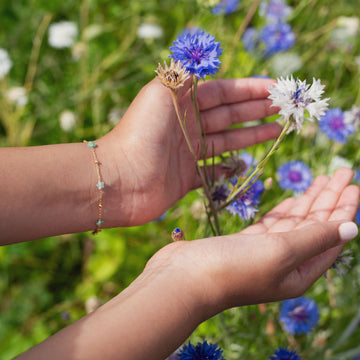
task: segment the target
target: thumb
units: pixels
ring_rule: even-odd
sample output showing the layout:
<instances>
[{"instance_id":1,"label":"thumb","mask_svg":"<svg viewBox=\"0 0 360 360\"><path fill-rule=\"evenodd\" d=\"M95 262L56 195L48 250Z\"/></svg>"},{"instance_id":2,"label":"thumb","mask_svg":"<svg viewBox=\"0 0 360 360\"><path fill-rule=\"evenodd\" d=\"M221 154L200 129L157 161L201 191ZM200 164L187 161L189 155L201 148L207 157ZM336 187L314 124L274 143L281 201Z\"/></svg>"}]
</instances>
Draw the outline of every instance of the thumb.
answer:
<instances>
[{"instance_id":1,"label":"thumb","mask_svg":"<svg viewBox=\"0 0 360 360\"><path fill-rule=\"evenodd\" d=\"M334 247L342 245L344 246L347 242L355 238L358 233L358 226L353 222L345 222L334 221L330 222L319 222L288 232L290 245L295 253L297 254L296 259L296 264L297 266L305 262L305 261L323 253L327 250Z\"/></svg>"}]
</instances>

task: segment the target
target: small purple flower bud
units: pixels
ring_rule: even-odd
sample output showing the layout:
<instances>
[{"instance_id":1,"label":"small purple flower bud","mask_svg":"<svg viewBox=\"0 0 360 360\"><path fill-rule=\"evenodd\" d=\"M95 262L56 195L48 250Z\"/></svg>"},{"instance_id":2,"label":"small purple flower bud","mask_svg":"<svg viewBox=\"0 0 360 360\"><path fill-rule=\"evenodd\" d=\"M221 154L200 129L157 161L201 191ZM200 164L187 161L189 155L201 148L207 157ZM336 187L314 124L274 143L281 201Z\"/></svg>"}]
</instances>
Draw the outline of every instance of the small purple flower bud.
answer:
<instances>
[{"instance_id":1,"label":"small purple flower bud","mask_svg":"<svg viewBox=\"0 0 360 360\"><path fill-rule=\"evenodd\" d=\"M175 228L172 232L171 236L172 236L173 241L179 241L184 240L184 233L181 229L177 227L178 228Z\"/></svg>"}]
</instances>

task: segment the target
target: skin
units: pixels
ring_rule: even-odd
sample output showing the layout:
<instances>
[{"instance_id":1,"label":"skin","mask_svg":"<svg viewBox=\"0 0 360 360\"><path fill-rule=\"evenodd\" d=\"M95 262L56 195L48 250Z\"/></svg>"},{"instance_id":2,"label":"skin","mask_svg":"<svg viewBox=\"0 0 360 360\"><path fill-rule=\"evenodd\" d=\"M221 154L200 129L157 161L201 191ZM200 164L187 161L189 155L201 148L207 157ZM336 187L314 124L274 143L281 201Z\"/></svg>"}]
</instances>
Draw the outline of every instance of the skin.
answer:
<instances>
[{"instance_id":1,"label":"skin","mask_svg":"<svg viewBox=\"0 0 360 360\"><path fill-rule=\"evenodd\" d=\"M287 199L272 210L257 223L237 234L169 244L156 253L136 280L125 290L92 313L80 319L22 355L17 359L130 359L164 359L180 345L202 321L230 307L280 300L301 295L329 268L350 238L340 237L339 226L352 220L355 215L359 199L359 187L349 184L353 174L350 169L341 169L331 178L321 175L301 197ZM142 89L117 127L97 142L96 151L105 183L104 204L104 216L107 226L132 226L154 220L190 190L199 186L199 181L175 116L169 92L156 79ZM2 196L1 240L3 244L69 232L92 230L96 219L97 190L94 185L97 180L89 149L82 143L20 149L1 149L0 182L7 191ZM259 119L275 112L267 98L267 89L273 80L255 79L236 80L218 80L202 83L199 87L199 104L208 142L214 144L215 154L244 147L276 137L281 129L276 123L229 130L230 124ZM189 83L178 93L182 110L188 107L187 121L189 134L195 149L197 138L189 96ZM222 169L217 167L215 175L220 176Z\"/></svg>"}]
</instances>

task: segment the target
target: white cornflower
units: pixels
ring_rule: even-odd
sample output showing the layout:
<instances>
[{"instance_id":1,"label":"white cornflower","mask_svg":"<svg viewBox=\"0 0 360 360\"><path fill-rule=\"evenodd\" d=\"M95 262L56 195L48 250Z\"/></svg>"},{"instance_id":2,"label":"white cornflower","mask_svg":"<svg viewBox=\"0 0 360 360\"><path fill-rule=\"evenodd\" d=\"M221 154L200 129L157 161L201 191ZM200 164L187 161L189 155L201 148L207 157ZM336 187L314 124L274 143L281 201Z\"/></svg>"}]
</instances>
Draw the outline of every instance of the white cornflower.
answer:
<instances>
[{"instance_id":1,"label":"white cornflower","mask_svg":"<svg viewBox=\"0 0 360 360\"><path fill-rule=\"evenodd\" d=\"M349 110L344 112L344 122L348 124L352 124L356 130L360 128L360 106L355 106L355 105Z\"/></svg>"},{"instance_id":2,"label":"white cornflower","mask_svg":"<svg viewBox=\"0 0 360 360\"><path fill-rule=\"evenodd\" d=\"M0 80L6 76L9 72L12 66L12 62L7 51L1 48L0 49Z\"/></svg>"},{"instance_id":3,"label":"white cornflower","mask_svg":"<svg viewBox=\"0 0 360 360\"><path fill-rule=\"evenodd\" d=\"M75 127L77 119L76 120L76 116L72 111L68 110L64 110L60 115L59 119L60 125L60 126L65 132L69 132L70 131Z\"/></svg>"},{"instance_id":4,"label":"white cornflower","mask_svg":"<svg viewBox=\"0 0 360 360\"><path fill-rule=\"evenodd\" d=\"M74 43L78 35L78 29L76 24L72 22L68 21L61 21L61 22L50 24L48 32L48 41L51 47L59 49L71 47Z\"/></svg>"},{"instance_id":5,"label":"white cornflower","mask_svg":"<svg viewBox=\"0 0 360 360\"><path fill-rule=\"evenodd\" d=\"M6 91L6 97L8 101L15 105L17 107L22 107L26 105L28 101L27 92L25 88L23 87L12 87Z\"/></svg>"},{"instance_id":6,"label":"white cornflower","mask_svg":"<svg viewBox=\"0 0 360 360\"><path fill-rule=\"evenodd\" d=\"M341 168L346 167L351 169L353 168L353 164L347 159L343 157L337 155L332 158L328 167L328 175L331 176L335 173L335 171Z\"/></svg>"},{"instance_id":7,"label":"white cornflower","mask_svg":"<svg viewBox=\"0 0 360 360\"><path fill-rule=\"evenodd\" d=\"M320 82L320 80L313 79L313 83L311 86L304 81L300 81L299 79L294 80L292 75L289 80L287 76L286 79L280 77L274 85L269 90L271 96L267 97L273 101L272 105L280 108L279 113L285 121L291 121L291 124L288 133L295 129L299 132L302 126L305 116L311 122L315 117L318 121L328 108L328 98L324 99L321 99L324 87Z\"/></svg>"},{"instance_id":8,"label":"white cornflower","mask_svg":"<svg viewBox=\"0 0 360 360\"><path fill-rule=\"evenodd\" d=\"M157 39L162 37L163 35L163 30L159 25L148 23L143 23L138 27L137 31L137 35L139 38L146 39Z\"/></svg>"}]
</instances>

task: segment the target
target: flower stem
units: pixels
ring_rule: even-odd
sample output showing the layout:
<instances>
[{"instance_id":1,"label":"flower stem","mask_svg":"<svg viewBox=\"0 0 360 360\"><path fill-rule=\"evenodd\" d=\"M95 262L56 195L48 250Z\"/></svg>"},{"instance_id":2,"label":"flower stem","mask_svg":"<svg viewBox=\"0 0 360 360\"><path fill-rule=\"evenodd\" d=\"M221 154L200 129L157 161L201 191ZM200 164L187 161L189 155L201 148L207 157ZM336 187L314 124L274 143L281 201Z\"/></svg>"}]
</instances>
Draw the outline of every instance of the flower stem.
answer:
<instances>
[{"instance_id":1,"label":"flower stem","mask_svg":"<svg viewBox=\"0 0 360 360\"><path fill-rule=\"evenodd\" d=\"M209 189L208 182L204 177L204 173L207 174L206 163L205 164L203 173L198 163L198 159L192 145L185 127L185 122L182 118L180 112L176 90L170 89L171 94L176 114L182 131L186 142L191 153L194 159L196 170L199 177L203 186L204 191L209 203L210 212L206 206L206 210L213 234L217 236L222 234L221 233L218 218L218 211L215 206ZM196 105L195 110L197 119L200 119L198 108ZM211 215L214 220L215 228L211 222Z\"/></svg>"},{"instance_id":2,"label":"flower stem","mask_svg":"<svg viewBox=\"0 0 360 360\"><path fill-rule=\"evenodd\" d=\"M261 176L261 173L265 165L270 158L278 149L287 132L290 127L292 119L289 119L285 124L280 135L276 140L264 159L259 162L253 172L241 183L242 179L240 178L229 194L225 202L221 207L221 210L227 206L248 190L251 185Z\"/></svg>"}]
</instances>

